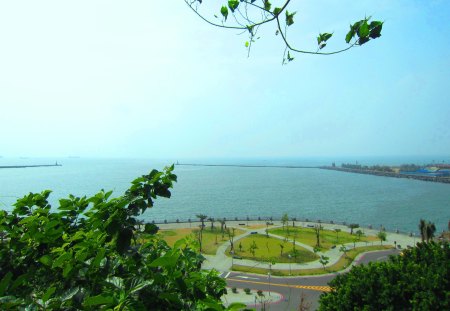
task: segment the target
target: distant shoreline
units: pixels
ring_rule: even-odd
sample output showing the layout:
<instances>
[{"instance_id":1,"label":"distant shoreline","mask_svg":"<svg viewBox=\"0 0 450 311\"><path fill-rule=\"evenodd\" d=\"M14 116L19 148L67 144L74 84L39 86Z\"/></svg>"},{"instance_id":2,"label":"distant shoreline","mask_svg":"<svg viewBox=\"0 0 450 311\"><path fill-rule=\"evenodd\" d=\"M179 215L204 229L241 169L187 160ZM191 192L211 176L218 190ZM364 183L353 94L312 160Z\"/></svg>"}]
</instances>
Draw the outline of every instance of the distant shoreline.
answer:
<instances>
[{"instance_id":1,"label":"distant shoreline","mask_svg":"<svg viewBox=\"0 0 450 311\"><path fill-rule=\"evenodd\" d=\"M442 183L450 184L450 177L431 176L403 174L394 172L386 172L373 170L363 169L357 169L337 167L328 166L319 167L322 169L339 171L343 172L354 173L371 175L387 177L401 178L421 180L422 181L426 181Z\"/></svg>"}]
</instances>

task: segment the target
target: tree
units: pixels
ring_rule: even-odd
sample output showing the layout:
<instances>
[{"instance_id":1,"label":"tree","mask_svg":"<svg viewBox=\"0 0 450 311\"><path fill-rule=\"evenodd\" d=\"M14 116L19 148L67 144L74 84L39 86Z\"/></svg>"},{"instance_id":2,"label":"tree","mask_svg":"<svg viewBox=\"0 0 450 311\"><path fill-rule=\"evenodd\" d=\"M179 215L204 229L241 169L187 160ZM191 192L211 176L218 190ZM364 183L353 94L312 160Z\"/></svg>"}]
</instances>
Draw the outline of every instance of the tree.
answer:
<instances>
[{"instance_id":1,"label":"tree","mask_svg":"<svg viewBox=\"0 0 450 311\"><path fill-rule=\"evenodd\" d=\"M338 236L338 235L341 230L342 229L336 228L334 230L336 233L336 237L337 243L336 241L337 245L339 243Z\"/></svg>"},{"instance_id":2,"label":"tree","mask_svg":"<svg viewBox=\"0 0 450 311\"><path fill-rule=\"evenodd\" d=\"M350 29L345 36L345 41L348 45L341 49L329 52L323 50L327 45L328 41L335 33L329 32L320 33L317 37L317 49L312 51L297 48L287 39L287 32L294 23L296 12L291 9L293 5L291 0L284 0L276 6L272 6L272 3L268 0L232 0L224 1L219 11L211 19L200 9L206 5L202 0L185 0L185 2L192 10L196 14L203 20L209 24L220 28L241 31L248 35L248 39L245 43L249 54L252 46L259 38L258 32L262 26L266 25L275 24L276 31L275 35L280 37L285 47L283 58L283 63L292 61L295 58L290 54L293 52L306 54L329 55L340 53L348 50L354 47L362 45L373 39L380 37L383 25L382 21L370 21L372 17L366 17L350 25Z\"/></svg>"},{"instance_id":3,"label":"tree","mask_svg":"<svg viewBox=\"0 0 450 311\"><path fill-rule=\"evenodd\" d=\"M231 231L230 228L226 228L228 229L226 230L229 238L230 246L230 251L233 252L234 250L234 242L235 232L235 228L231 228Z\"/></svg>"},{"instance_id":4,"label":"tree","mask_svg":"<svg viewBox=\"0 0 450 311\"><path fill-rule=\"evenodd\" d=\"M359 228L359 224L351 223L353 224L349 224L348 227L349 227L351 231L350 230L350 234L353 234L353 230L357 228Z\"/></svg>"},{"instance_id":5,"label":"tree","mask_svg":"<svg viewBox=\"0 0 450 311\"><path fill-rule=\"evenodd\" d=\"M343 253L346 259L347 257L347 252L348 250L345 245L341 245L341 248L340 246L339 251Z\"/></svg>"},{"instance_id":6,"label":"tree","mask_svg":"<svg viewBox=\"0 0 450 311\"><path fill-rule=\"evenodd\" d=\"M285 226L288 224L289 218L287 213L283 214L283 215L281 219L283 229L284 231Z\"/></svg>"},{"instance_id":7,"label":"tree","mask_svg":"<svg viewBox=\"0 0 450 311\"><path fill-rule=\"evenodd\" d=\"M320 225L316 225L314 226L314 230L316 237L316 247L320 248L320 235L321 227Z\"/></svg>"},{"instance_id":8,"label":"tree","mask_svg":"<svg viewBox=\"0 0 450 311\"><path fill-rule=\"evenodd\" d=\"M427 242L431 240L434 236L436 229L435 224L424 220L422 219L420 219L419 226L422 242Z\"/></svg>"},{"instance_id":9,"label":"tree","mask_svg":"<svg viewBox=\"0 0 450 311\"><path fill-rule=\"evenodd\" d=\"M205 226L204 222L208 217L207 215L201 214L197 214L196 217L199 218L200 222L201 220L201 228L205 228Z\"/></svg>"},{"instance_id":10,"label":"tree","mask_svg":"<svg viewBox=\"0 0 450 311\"><path fill-rule=\"evenodd\" d=\"M253 239L253 241L249 248L249 252L251 253L253 257L255 257L256 249L258 249L258 247L255 241Z\"/></svg>"},{"instance_id":11,"label":"tree","mask_svg":"<svg viewBox=\"0 0 450 311\"><path fill-rule=\"evenodd\" d=\"M214 229L214 225L215 219L213 217L209 217L208 219L211 223L211 231L215 230Z\"/></svg>"},{"instance_id":12,"label":"tree","mask_svg":"<svg viewBox=\"0 0 450 311\"><path fill-rule=\"evenodd\" d=\"M386 236L387 236L385 231L379 231L377 235L377 236L380 240L381 246L384 240L385 242L386 240Z\"/></svg>"},{"instance_id":13,"label":"tree","mask_svg":"<svg viewBox=\"0 0 450 311\"><path fill-rule=\"evenodd\" d=\"M284 256L283 255L284 244L281 243L279 244L280 248L280 257Z\"/></svg>"},{"instance_id":14,"label":"tree","mask_svg":"<svg viewBox=\"0 0 450 311\"><path fill-rule=\"evenodd\" d=\"M329 262L329 257L322 255L321 256L319 260L320 264L321 263L323 267L324 270L325 268L325 267Z\"/></svg>"},{"instance_id":15,"label":"tree","mask_svg":"<svg viewBox=\"0 0 450 311\"><path fill-rule=\"evenodd\" d=\"M226 227L226 221L224 217L223 219L219 219L220 225L221 223L221 228L222 240L224 239L225 231L224 232L224 227Z\"/></svg>"},{"instance_id":16,"label":"tree","mask_svg":"<svg viewBox=\"0 0 450 311\"><path fill-rule=\"evenodd\" d=\"M358 238L358 240L359 242L363 234L362 230L358 230L357 229L356 234Z\"/></svg>"},{"instance_id":17,"label":"tree","mask_svg":"<svg viewBox=\"0 0 450 311\"><path fill-rule=\"evenodd\" d=\"M319 310L442 310L448 310L450 306L450 298L449 294L450 280L448 276L450 272L450 247L448 242L432 243L418 243L417 247L405 250L401 256L391 256L387 262L374 262L367 265L359 265L354 267L347 273L338 275L335 279L330 282L331 291L320 296L320 305Z\"/></svg>"},{"instance_id":18,"label":"tree","mask_svg":"<svg viewBox=\"0 0 450 311\"><path fill-rule=\"evenodd\" d=\"M203 242L202 244L203 238L203 231L205 227L204 221L206 220L208 216L207 215L199 214L195 216L201 221L201 225L199 225L199 229L200 229L198 233L199 249L201 253L203 250L202 245L203 247Z\"/></svg>"},{"instance_id":19,"label":"tree","mask_svg":"<svg viewBox=\"0 0 450 311\"><path fill-rule=\"evenodd\" d=\"M155 198L172 196L169 189L176 180L172 166L161 172L155 170L133 181L131 186L122 196L111 198L112 192L102 191L89 198L70 195L67 199L60 199L58 207L54 208L47 202L51 191L46 190L41 193L30 193L17 201L12 212L0 211L0 227L8 236L0 246L0 309L59 310L91 309L164 310L205 309L207 305L223 309L220 297L225 291L225 283L215 272L199 270L204 259L187 240L178 241L172 249L156 233L158 228L150 223L140 227L137 217L153 206Z\"/></svg>"}]
</instances>

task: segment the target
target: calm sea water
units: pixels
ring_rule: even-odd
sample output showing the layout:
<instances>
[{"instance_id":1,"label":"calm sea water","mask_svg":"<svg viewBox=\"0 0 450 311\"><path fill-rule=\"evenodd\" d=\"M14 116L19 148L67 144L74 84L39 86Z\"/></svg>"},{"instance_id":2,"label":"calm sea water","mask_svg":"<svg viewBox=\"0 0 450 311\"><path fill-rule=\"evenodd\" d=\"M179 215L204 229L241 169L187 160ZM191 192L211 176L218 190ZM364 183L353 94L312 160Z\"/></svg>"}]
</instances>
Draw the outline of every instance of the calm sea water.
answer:
<instances>
[{"instance_id":1,"label":"calm sea water","mask_svg":"<svg viewBox=\"0 0 450 311\"><path fill-rule=\"evenodd\" d=\"M435 223L439 232L446 228L450 217L450 185L412 180L353 174L316 169L254 168L222 167L200 167L176 166L175 172L179 178L172 191L172 198L157 200L154 208L145 213L144 220L167 221L196 219L195 215L200 213L217 218L254 218L279 217L285 212L291 217L315 220L359 223L363 226L371 225L377 228L382 224L389 230L397 229L407 232L417 232L417 224L422 217ZM147 173L153 168L160 169L176 160L169 161L136 159L85 159L81 158L49 159L22 159L0 158L0 165L50 164L56 160L64 166L20 169L0 169L0 208L9 210L16 199L30 192L36 192L48 189L53 190L51 201L53 206L57 206L57 200L70 194L79 196L95 194L99 189L112 190L117 196L122 194L134 178ZM334 159L316 158L312 159L244 159L184 160L179 162L242 164L290 165L321 165L330 164ZM433 159L405 158L368 158L359 160L364 164L428 163ZM337 164L341 162L351 162L344 159L336 159Z\"/></svg>"}]
</instances>

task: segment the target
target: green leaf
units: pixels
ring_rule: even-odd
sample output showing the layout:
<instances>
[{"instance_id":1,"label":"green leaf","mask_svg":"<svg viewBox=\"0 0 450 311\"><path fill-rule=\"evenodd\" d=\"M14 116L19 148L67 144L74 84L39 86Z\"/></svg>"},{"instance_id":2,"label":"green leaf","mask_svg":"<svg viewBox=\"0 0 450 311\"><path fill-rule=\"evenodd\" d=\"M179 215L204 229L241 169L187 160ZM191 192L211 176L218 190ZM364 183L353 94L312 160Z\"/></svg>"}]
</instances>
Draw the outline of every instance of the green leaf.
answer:
<instances>
[{"instance_id":1,"label":"green leaf","mask_svg":"<svg viewBox=\"0 0 450 311\"><path fill-rule=\"evenodd\" d=\"M239 1L237 0L228 0L228 6L233 13L236 9L237 9L239 5Z\"/></svg>"},{"instance_id":2,"label":"green leaf","mask_svg":"<svg viewBox=\"0 0 450 311\"><path fill-rule=\"evenodd\" d=\"M13 274L9 271L2 279L0 282L0 296L3 296L13 276Z\"/></svg>"},{"instance_id":3,"label":"green leaf","mask_svg":"<svg viewBox=\"0 0 450 311\"><path fill-rule=\"evenodd\" d=\"M66 261L70 260L72 256L71 253L64 253L58 257L53 263L52 268L58 267L62 267Z\"/></svg>"},{"instance_id":4,"label":"green leaf","mask_svg":"<svg viewBox=\"0 0 450 311\"><path fill-rule=\"evenodd\" d=\"M226 6L222 6L221 9L221 13L225 20L226 22L228 15L228 8Z\"/></svg>"},{"instance_id":5,"label":"green leaf","mask_svg":"<svg viewBox=\"0 0 450 311\"><path fill-rule=\"evenodd\" d=\"M358 40L358 44L362 45L369 41L370 39L367 37L363 37Z\"/></svg>"},{"instance_id":6,"label":"green leaf","mask_svg":"<svg viewBox=\"0 0 450 311\"><path fill-rule=\"evenodd\" d=\"M294 22L294 19L293 18L296 13L297 12L289 13L287 9L286 12L286 24L287 26L291 26Z\"/></svg>"},{"instance_id":7,"label":"green leaf","mask_svg":"<svg viewBox=\"0 0 450 311\"><path fill-rule=\"evenodd\" d=\"M73 267L71 263L69 263L65 265L63 271L63 277L66 278L67 278L67 277L72 270Z\"/></svg>"},{"instance_id":8,"label":"green leaf","mask_svg":"<svg viewBox=\"0 0 450 311\"><path fill-rule=\"evenodd\" d=\"M245 47L248 48L249 46L249 42L247 40L245 43Z\"/></svg>"},{"instance_id":9,"label":"green leaf","mask_svg":"<svg viewBox=\"0 0 450 311\"><path fill-rule=\"evenodd\" d=\"M370 38L374 39L379 37L381 36L381 32L383 24L382 22L378 21L372 21L369 27L370 29L370 35L369 33Z\"/></svg>"},{"instance_id":10,"label":"green leaf","mask_svg":"<svg viewBox=\"0 0 450 311\"><path fill-rule=\"evenodd\" d=\"M174 267L177 263L177 259L178 261L179 254L169 255L165 254L167 255L158 258L153 261L150 265L150 267Z\"/></svg>"},{"instance_id":11,"label":"green leaf","mask_svg":"<svg viewBox=\"0 0 450 311\"><path fill-rule=\"evenodd\" d=\"M53 259L50 255L46 255L42 256L39 260L41 263L47 266L51 266L52 262L52 258Z\"/></svg>"},{"instance_id":12,"label":"green leaf","mask_svg":"<svg viewBox=\"0 0 450 311\"><path fill-rule=\"evenodd\" d=\"M346 43L349 43L354 36L355 34L354 30L351 28L349 32L347 34L345 39Z\"/></svg>"},{"instance_id":13,"label":"green leaf","mask_svg":"<svg viewBox=\"0 0 450 311\"><path fill-rule=\"evenodd\" d=\"M42 299L45 303L51 296L56 290L56 288L54 287L50 287L42 297Z\"/></svg>"},{"instance_id":14,"label":"green leaf","mask_svg":"<svg viewBox=\"0 0 450 311\"><path fill-rule=\"evenodd\" d=\"M236 303L231 303L226 310L231 311L238 311L243 309L246 308L246 305L242 303L240 303L234 302Z\"/></svg>"},{"instance_id":15,"label":"green leaf","mask_svg":"<svg viewBox=\"0 0 450 311\"><path fill-rule=\"evenodd\" d=\"M271 9L271 2L270 4L269 0L263 0L264 2L264 9L268 11L272 10Z\"/></svg>"},{"instance_id":16,"label":"green leaf","mask_svg":"<svg viewBox=\"0 0 450 311\"><path fill-rule=\"evenodd\" d=\"M60 298L63 302L68 300L70 299L77 294L80 289L79 287L74 287L69 289L60 296Z\"/></svg>"},{"instance_id":17,"label":"green leaf","mask_svg":"<svg viewBox=\"0 0 450 311\"><path fill-rule=\"evenodd\" d=\"M281 8L277 7L273 10L273 14L275 15L279 15L281 11Z\"/></svg>"},{"instance_id":18,"label":"green leaf","mask_svg":"<svg viewBox=\"0 0 450 311\"><path fill-rule=\"evenodd\" d=\"M92 262L91 265L91 267L98 268L102 259L105 257L106 250L103 248L101 248L98 252L96 256Z\"/></svg>"},{"instance_id":19,"label":"green leaf","mask_svg":"<svg viewBox=\"0 0 450 311\"><path fill-rule=\"evenodd\" d=\"M112 296L102 295L99 295L95 296L89 297L85 299L83 305L87 307L93 306L104 305L109 305L113 303L114 301L114 297Z\"/></svg>"},{"instance_id":20,"label":"green leaf","mask_svg":"<svg viewBox=\"0 0 450 311\"><path fill-rule=\"evenodd\" d=\"M295 57L291 57L290 52L289 50L288 52L287 59L289 62L295 59L293 58Z\"/></svg>"},{"instance_id":21,"label":"green leaf","mask_svg":"<svg viewBox=\"0 0 450 311\"><path fill-rule=\"evenodd\" d=\"M29 283L28 282L29 275L26 273L21 275L13 282L13 283L10 289L12 291L13 291L18 287L25 283Z\"/></svg>"},{"instance_id":22,"label":"green leaf","mask_svg":"<svg viewBox=\"0 0 450 311\"><path fill-rule=\"evenodd\" d=\"M362 21L359 27L357 32L358 36L358 37L363 38L368 36L369 34L369 26L367 22L367 20L363 20L365 21Z\"/></svg>"}]
</instances>

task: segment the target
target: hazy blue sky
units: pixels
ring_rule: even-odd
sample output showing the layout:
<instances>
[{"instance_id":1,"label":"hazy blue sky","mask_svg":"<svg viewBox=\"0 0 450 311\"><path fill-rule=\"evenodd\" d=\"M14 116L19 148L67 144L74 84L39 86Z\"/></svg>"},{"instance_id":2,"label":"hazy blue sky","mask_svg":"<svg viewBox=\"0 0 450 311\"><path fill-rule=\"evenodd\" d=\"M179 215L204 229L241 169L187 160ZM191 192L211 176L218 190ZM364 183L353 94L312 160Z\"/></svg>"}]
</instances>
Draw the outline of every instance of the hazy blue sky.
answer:
<instances>
[{"instance_id":1,"label":"hazy blue sky","mask_svg":"<svg viewBox=\"0 0 450 311\"><path fill-rule=\"evenodd\" d=\"M283 47L273 25L266 26L248 59L244 44L247 38L234 31L226 31L207 25L192 13L182 0L160 1L44 1L0 1L0 156L68 156L199 157L381 155L450 155L450 1L393 0L377 1L293 1L293 9L297 10L296 22L289 34L298 47L314 49L318 32L335 32L330 48L345 46L344 38L350 23L368 15L386 21L381 38L346 53L328 57L300 55L288 66L281 66ZM215 5L219 11L221 1L203 1Z\"/></svg>"}]
</instances>

